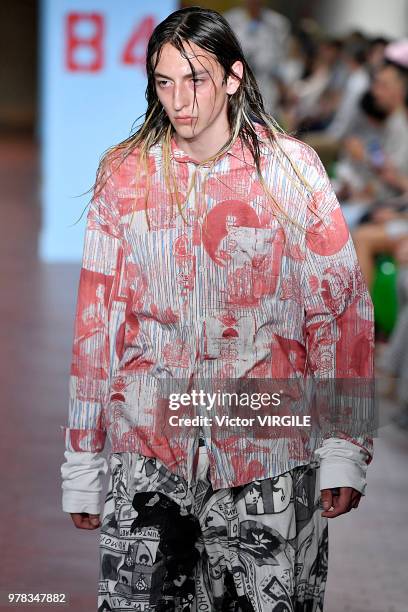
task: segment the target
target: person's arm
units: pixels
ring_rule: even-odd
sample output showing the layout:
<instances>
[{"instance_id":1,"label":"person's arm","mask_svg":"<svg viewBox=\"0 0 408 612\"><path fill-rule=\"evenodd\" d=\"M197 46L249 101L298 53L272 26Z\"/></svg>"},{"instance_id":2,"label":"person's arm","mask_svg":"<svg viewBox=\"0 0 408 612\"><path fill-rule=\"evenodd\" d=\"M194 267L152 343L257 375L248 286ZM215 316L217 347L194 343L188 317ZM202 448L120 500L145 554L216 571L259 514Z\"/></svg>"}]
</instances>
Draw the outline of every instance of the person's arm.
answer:
<instances>
[{"instance_id":1,"label":"person's arm","mask_svg":"<svg viewBox=\"0 0 408 612\"><path fill-rule=\"evenodd\" d=\"M310 211L306 239L306 251L302 279L305 319L305 336L308 374L318 379L348 379L352 382L360 380L371 380L374 372L374 318L372 302L361 272L352 240L338 202L322 164L316 155L315 175L312 183L314 190L312 206L314 210ZM355 436L341 432L341 424L335 428L337 433L326 438L316 454L320 459L320 489L327 490L334 488L344 488L364 494L366 469L372 458L373 450L372 438L363 431ZM326 512L327 517L338 514ZM353 499L358 503L356 495Z\"/></svg>"},{"instance_id":2,"label":"person's arm","mask_svg":"<svg viewBox=\"0 0 408 612\"><path fill-rule=\"evenodd\" d=\"M87 513L96 515L100 513L100 494L102 490L102 477L107 473L108 465L104 456L100 453L64 451L64 456L66 460L61 466L62 486L62 508L65 513Z\"/></svg>"},{"instance_id":3,"label":"person's arm","mask_svg":"<svg viewBox=\"0 0 408 612\"><path fill-rule=\"evenodd\" d=\"M320 457L320 483L321 489L328 489L340 487L350 487L361 493L361 495L365 495L366 485L366 474L368 465L371 461L372 455L368 452L366 448L359 446L355 443L342 438L333 437L324 439L322 446L314 452ZM366 445L368 441L364 441Z\"/></svg>"},{"instance_id":4,"label":"person's arm","mask_svg":"<svg viewBox=\"0 0 408 612\"><path fill-rule=\"evenodd\" d=\"M397 168L393 164L387 160L381 168L377 171L381 179L388 185L394 188L404 194L408 194L408 176L406 172L402 172Z\"/></svg>"},{"instance_id":5,"label":"person's arm","mask_svg":"<svg viewBox=\"0 0 408 612\"><path fill-rule=\"evenodd\" d=\"M330 123L324 131L330 137L338 141L344 138L349 133L358 113L360 100L366 91L369 89L370 83L368 75L362 74L358 80L354 77L349 77L349 82L345 84L345 88L336 111Z\"/></svg>"},{"instance_id":6,"label":"person's arm","mask_svg":"<svg viewBox=\"0 0 408 612\"><path fill-rule=\"evenodd\" d=\"M124 294L124 260L121 223L114 180L110 176L100 192L94 195L88 211L76 309L69 388L69 407L68 426L64 427L65 435L65 462L61 468L63 496L63 511L71 513L87 513L97 516L100 506L101 479L106 472L106 461L100 453L104 448L106 433L104 418L104 408L108 399L110 379L117 365L123 345L120 329L124 322L126 300Z\"/></svg>"}]
</instances>

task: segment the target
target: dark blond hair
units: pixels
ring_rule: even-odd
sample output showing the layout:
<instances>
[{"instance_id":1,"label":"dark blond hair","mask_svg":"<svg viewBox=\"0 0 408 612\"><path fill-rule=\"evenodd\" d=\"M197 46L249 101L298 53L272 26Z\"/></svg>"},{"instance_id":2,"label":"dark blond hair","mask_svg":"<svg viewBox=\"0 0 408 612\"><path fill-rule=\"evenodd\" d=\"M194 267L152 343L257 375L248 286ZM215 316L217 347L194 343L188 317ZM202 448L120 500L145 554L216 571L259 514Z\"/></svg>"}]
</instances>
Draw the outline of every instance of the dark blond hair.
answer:
<instances>
[{"instance_id":1,"label":"dark blond hair","mask_svg":"<svg viewBox=\"0 0 408 612\"><path fill-rule=\"evenodd\" d=\"M189 63L193 79L196 73L185 47L193 43L214 56L224 70L224 83L230 75L238 77L232 70L233 63L240 61L243 65L243 75L238 88L234 94L228 96L228 119L230 127L230 137L220 151L215 155L200 163L216 162L239 137L248 148L252 155L259 179L269 200L278 216L294 223L281 208L266 184L261 172L260 139L255 127L258 123L264 127L266 138L265 143L271 145L276 155L283 156L290 164L298 179L296 183L297 188L310 193L311 189L293 162L281 148L276 137L277 133L284 133L273 117L266 112L258 85L251 69L246 60L240 44L231 28L222 15L213 10L196 7L188 7L176 11L171 14L155 28L148 42L146 58L147 85L146 92L147 108L144 121L137 131L125 140L109 149L101 160L94 189L95 196L99 193L108 177L133 151L138 150L138 164L143 164L148 178L148 155L152 146L161 143L163 154L163 168L165 180L171 197L175 197L179 213L183 215L182 204L178 199L174 186L176 181L171 165L171 139L174 129L157 95L155 84L154 71L159 61L163 46L168 43L175 47ZM147 204L149 196L149 185L148 183L145 200L145 209L148 222ZM196 102L196 93L194 88L194 106Z\"/></svg>"}]
</instances>

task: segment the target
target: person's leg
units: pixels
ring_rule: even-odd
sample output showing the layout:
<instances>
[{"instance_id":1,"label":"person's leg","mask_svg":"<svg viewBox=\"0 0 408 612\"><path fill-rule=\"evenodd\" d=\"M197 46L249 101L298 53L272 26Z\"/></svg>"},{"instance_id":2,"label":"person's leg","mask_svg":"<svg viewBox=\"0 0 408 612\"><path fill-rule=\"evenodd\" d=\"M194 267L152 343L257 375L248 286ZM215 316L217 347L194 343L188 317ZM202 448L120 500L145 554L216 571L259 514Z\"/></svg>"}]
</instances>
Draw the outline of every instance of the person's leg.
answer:
<instances>
[{"instance_id":1,"label":"person's leg","mask_svg":"<svg viewBox=\"0 0 408 612\"><path fill-rule=\"evenodd\" d=\"M197 469L197 479L190 490L184 480L168 471L160 462L130 452L111 455L111 485L106 499L101 530L101 566L99 588L99 610L131 609L160 612L234 611L239 612L319 612L323 598L327 566L327 520L320 517L319 498L320 494L316 470L305 465L278 477L231 489L213 491L208 476L208 460L204 450Z\"/></svg>"},{"instance_id":2,"label":"person's leg","mask_svg":"<svg viewBox=\"0 0 408 612\"><path fill-rule=\"evenodd\" d=\"M323 605L328 571L328 519L321 516L322 508L320 498L320 471L319 464L314 462L308 465L299 467L292 470L293 477L296 530L297 535L293 545L295 549L295 562L294 570L295 577L294 612L320 612L324 609Z\"/></svg>"},{"instance_id":3,"label":"person's leg","mask_svg":"<svg viewBox=\"0 0 408 612\"><path fill-rule=\"evenodd\" d=\"M213 610L228 610L228 605L236 605L233 609L244 612L318 612L322 610L327 571L327 519L321 517L318 463L300 467L275 478L257 481L241 487L217 490L201 508L199 517L203 536L204 549L200 562L202 566L200 590L214 593Z\"/></svg>"},{"instance_id":4,"label":"person's leg","mask_svg":"<svg viewBox=\"0 0 408 612\"><path fill-rule=\"evenodd\" d=\"M380 364L381 370L395 377L395 394L400 410L396 415L392 417L397 424L405 429L408 429L408 378L406 374L408 371L408 304L405 304L398 316L397 324L392 333L388 344L381 357Z\"/></svg>"},{"instance_id":5,"label":"person's leg","mask_svg":"<svg viewBox=\"0 0 408 612\"><path fill-rule=\"evenodd\" d=\"M381 370L393 376L397 377L401 376L405 378L406 369L408 362L408 306L405 306L399 314L397 324L392 333L381 357L378 364Z\"/></svg>"},{"instance_id":6,"label":"person's leg","mask_svg":"<svg viewBox=\"0 0 408 612\"><path fill-rule=\"evenodd\" d=\"M395 240L387 234L386 228L384 224L379 224L369 223L359 227L352 232L353 241L360 267L362 271L368 287L370 288L373 280L374 268L374 259L376 255L382 252L388 252L392 253L395 246Z\"/></svg>"},{"instance_id":7,"label":"person's leg","mask_svg":"<svg viewBox=\"0 0 408 612\"><path fill-rule=\"evenodd\" d=\"M100 572L98 610L143 610L147 612L173 612L190 611L195 595L195 574L198 555L199 522L190 512L191 500L186 481L168 470L158 461L133 453L117 453L111 455L110 464L111 470L110 485L105 504L101 528L100 547Z\"/></svg>"},{"instance_id":8,"label":"person's leg","mask_svg":"<svg viewBox=\"0 0 408 612\"><path fill-rule=\"evenodd\" d=\"M397 322L388 340L388 343L381 355L377 360L377 365L380 375L389 376L394 378L388 383L394 397L396 393L396 398L402 409L402 412L395 415L394 420L405 427L408 427L408 378L405 373L408 372L408 268L404 265L400 265L398 272L398 297L399 309Z\"/></svg>"}]
</instances>

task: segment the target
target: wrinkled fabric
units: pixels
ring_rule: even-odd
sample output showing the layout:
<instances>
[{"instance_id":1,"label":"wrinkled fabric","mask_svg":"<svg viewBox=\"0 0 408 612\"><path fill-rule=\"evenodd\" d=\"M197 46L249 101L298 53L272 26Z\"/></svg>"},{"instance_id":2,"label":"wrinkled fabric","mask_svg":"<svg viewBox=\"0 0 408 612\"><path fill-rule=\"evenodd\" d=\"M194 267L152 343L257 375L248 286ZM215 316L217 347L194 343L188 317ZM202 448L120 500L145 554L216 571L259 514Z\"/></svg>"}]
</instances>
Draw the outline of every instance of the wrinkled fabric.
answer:
<instances>
[{"instance_id":1,"label":"wrinkled fabric","mask_svg":"<svg viewBox=\"0 0 408 612\"><path fill-rule=\"evenodd\" d=\"M215 611L254 612L318 612L322 610L327 573L328 545L327 518L322 518L319 497L319 469L317 464L298 467L278 477L230 489L213 490L209 478L209 463L206 449L201 447L192 484L171 472L159 461L134 453L113 454L110 461L111 473L110 486L106 499L100 537L100 568L98 610L135 610L147 612Z\"/></svg>"},{"instance_id":2,"label":"wrinkled fabric","mask_svg":"<svg viewBox=\"0 0 408 612\"><path fill-rule=\"evenodd\" d=\"M173 137L171 162L176 178L170 192L164 178L161 143L150 149L147 172L138 166L138 151L133 152L111 176L101 193L94 197L88 215L76 313L71 372L69 416L65 434L67 451L101 452L108 434L113 452L135 452L160 459L169 468L188 480L198 442L183 433L170 439L161 433L158 385L162 380L267 379L280 379L372 377L373 371L373 309L346 223L321 162L311 148L291 137L279 135L274 146L261 141L262 174L281 210L298 224L279 221L259 182L250 152L238 139L215 164L199 164L178 147ZM306 441L299 427L290 437L258 440L239 435L228 441L218 439L216 430L205 432L213 488L236 486L260 478L272 477L309 462L322 441L318 436ZM372 455L371 436L353 437L345 433L345 438L365 449L369 461ZM183 204L183 219L170 197L176 195ZM293 169L294 163L309 186L309 190L301 183ZM260 140L265 137L262 126L256 125ZM149 196L146 212L144 199L148 188ZM186 198L191 179L195 186Z\"/></svg>"}]
</instances>

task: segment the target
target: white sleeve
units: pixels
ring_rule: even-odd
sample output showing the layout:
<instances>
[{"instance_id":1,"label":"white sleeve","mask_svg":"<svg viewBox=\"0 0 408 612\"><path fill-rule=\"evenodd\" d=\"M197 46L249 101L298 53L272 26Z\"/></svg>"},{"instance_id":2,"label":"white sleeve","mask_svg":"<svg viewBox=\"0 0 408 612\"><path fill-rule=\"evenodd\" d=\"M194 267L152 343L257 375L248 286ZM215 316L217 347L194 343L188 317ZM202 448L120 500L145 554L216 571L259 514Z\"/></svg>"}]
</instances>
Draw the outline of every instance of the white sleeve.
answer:
<instances>
[{"instance_id":1,"label":"white sleeve","mask_svg":"<svg viewBox=\"0 0 408 612\"><path fill-rule=\"evenodd\" d=\"M369 459L369 455L364 449L349 441L339 438L327 438L323 443L321 447L315 450L315 454L320 458L320 489L334 488L339 487L353 487L365 496L366 482L367 460Z\"/></svg>"},{"instance_id":2,"label":"white sleeve","mask_svg":"<svg viewBox=\"0 0 408 612\"><path fill-rule=\"evenodd\" d=\"M101 453L85 452L78 452L64 451L66 462L61 465L62 489L62 507L64 512L73 513L77 513L86 512L92 514L100 514L100 494L102 490L103 482L103 476L107 473L108 465L105 457Z\"/></svg>"},{"instance_id":3,"label":"white sleeve","mask_svg":"<svg viewBox=\"0 0 408 612\"><path fill-rule=\"evenodd\" d=\"M332 120L326 129L326 133L333 138L337 140L340 140L348 135L358 113L360 100L365 91L370 87L368 81L366 87L361 87L361 90L356 87L349 91L345 91L344 95Z\"/></svg>"}]
</instances>

